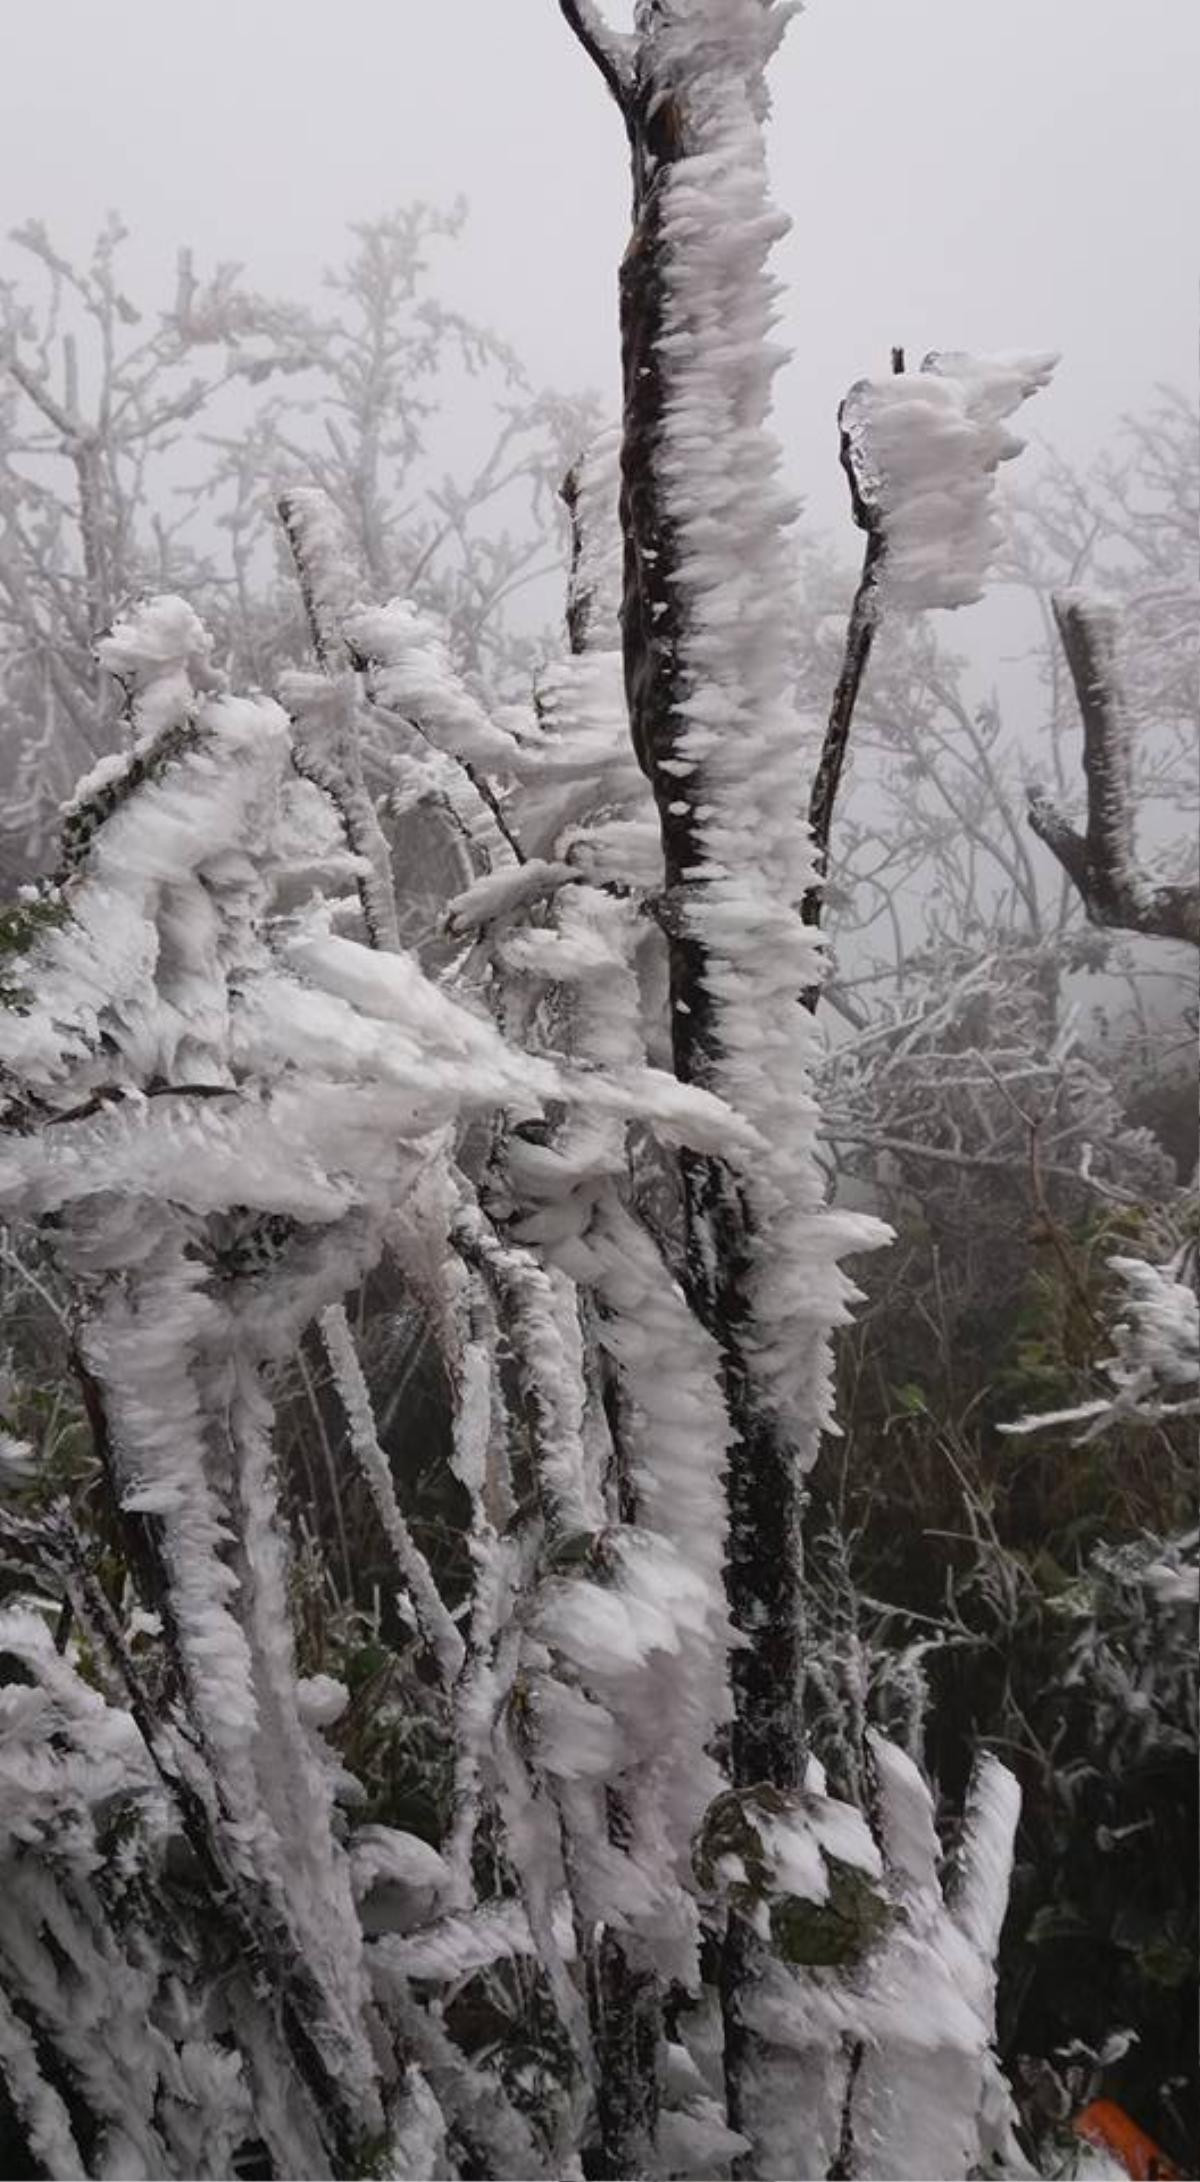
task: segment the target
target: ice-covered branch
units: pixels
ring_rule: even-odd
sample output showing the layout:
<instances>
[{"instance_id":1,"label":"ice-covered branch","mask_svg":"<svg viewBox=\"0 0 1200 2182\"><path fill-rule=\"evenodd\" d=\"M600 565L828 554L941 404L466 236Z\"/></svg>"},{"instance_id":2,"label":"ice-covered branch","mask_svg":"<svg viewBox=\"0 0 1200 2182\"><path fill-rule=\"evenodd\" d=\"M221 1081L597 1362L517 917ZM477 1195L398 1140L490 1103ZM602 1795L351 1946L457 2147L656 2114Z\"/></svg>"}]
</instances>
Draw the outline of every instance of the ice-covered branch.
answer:
<instances>
[{"instance_id":1,"label":"ice-covered branch","mask_svg":"<svg viewBox=\"0 0 1200 2182\"><path fill-rule=\"evenodd\" d=\"M928 354L919 372L857 382L847 395L839 412L845 466L850 477L857 521L881 532L885 543L882 588L887 605L912 609L959 607L979 600L1001 533L995 507L995 478L999 465L1020 453L1024 444L1006 422L1026 399L1048 384L1058 358L1048 353L979 356L949 351Z\"/></svg>"},{"instance_id":2,"label":"ice-covered branch","mask_svg":"<svg viewBox=\"0 0 1200 2182\"><path fill-rule=\"evenodd\" d=\"M451 901L446 912L447 929L456 934L479 930L496 920L553 896L561 887L579 883L582 875L566 863L530 858L519 864L485 876Z\"/></svg>"},{"instance_id":3,"label":"ice-covered branch","mask_svg":"<svg viewBox=\"0 0 1200 2182\"><path fill-rule=\"evenodd\" d=\"M345 619L361 590L352 552L334 504L317 488L296 488L280 497L279 514L293 557L322 677L294 674L285 679L284 696L297 726L297 752L302 769L334 800L345 826L348 845L364 862L359 891L365 925L373 945L395 953L400 943L389 847L364 776L353 665L344 634Z\"/></svg>"},{"instance_id":4,"label":"ice-covered branch","mask_svg":"<svg viewBox=\"0 0 1200 2182\"><path fill-rule=\"evenodd\" d=\"M1091 923L1200 945L1200 885L1158 881L1135 863L1132 728L1124 704L1118 667L1116 622L1112 610L1078 593L1062 593L1053 600L1054 617L1072 678L1083 727L1087 812L1086 830L1081 833L1040 787L1029 790L1029 820L1034 832L1051 849L1080 895Z\"/></svg>"},{"instance_id":5,"label":"ice-covered branch","mask_svg":"<svg viewBox=\"0 0 1200 2182\"><path fill-rule=\"evenodd\" d=\"M620 108L625 113L633 88L637 40L631 35L614 32L607 23L596 0L559 0L561 12L583 48L598 69L607 87Z\"/></svg>"},{"instance_id":6,"label":"ice-covered branch","mask_svg":"<svg viewBox=\"0 0 1200 2182\"><path fill-rule=\"evenodd\" d=\"M698 1838L696 1860L700 1881L726 1897L753 1972L741 1982L741 2041L750 2039L753 2097L739 2126L754 2140L747 2171L760 2176L960 2177L995 2166L1002 2173L1027 2174L1011 2133L1012 2110L993 2051L996 1943L1006 1907L1020 1794L1016 1779L992 1757L982 1759L968 1788L963 1846L951 1885L943 1891L932 1794L917 1765L898 1745L870 1730L871 1824L858 1809L827 1794L819 1767L811 1768L807 1787L786 1793L759 1785L717 1799Z\"/></svg>"},{"instance_id":7,"label":"ice-covered branch","mask_svg":"<svg viewBox=\"0 0 1200 2182\"><path fill-rule=\"evenodd\" d=\"M365 1479L375 1510L395 1559L397 1571L409 1593L418 1625L447 1687L451 1686L464 1661L463 1641L439 1593L426 1557L415 1541L400 1509L387 1460L379 1444L370 1393L343 1305L329 1305L320 1318L321 1332L346 1418L352 1453Z\"/></svg>"},{"instance_id":8,"label":"ice-covered branch","mask_svg":"<svg viewBox=\"0 0 1200 2182\"><path fill-rule=\"evenodd\" d=\"M809 797L808 822L819 879L806 890L802 906L804 922L815 929L821 922L824 877L827 871L832 822L846 760L856 704L872 650L879 619L879 577L883 548L882 530L873 513L868 518L864 510L864 525L868 530L867 545L847 627L841 668L833 696L821 752ZM810 1010L816 1006L821 987L814 984L807 989L803 997ZM855 496L856 515L860 504Z\"/></svg>"},{"instance_id":9,"label":"ice-covered branch","mask_svg":"<svg viewBox=\"0 0 1200 2182\"><path fill-rule=\"evenodd\" d=\"M849 617L842 661L809 802L808 823L821 878L804 894L804 923L819 927L832 819L849 744L854 713L882 614L890 608L957 607L977 601L1001 533L994 509L993 478L999 463L1020 453L1023 444L1003 421L1031 394L1049 381L1056 359L1050 355L981 357L933 351L915 377L905 374L903 349L894 349L891 378L856 383L839 408L840 459L849 483L854 521L866 534L864 563ZM814 984L805 991L806 1006L815 1007L820 988Z\"/></svg>"},{"instance_id":10,"label":"ice-covered branch","mask_svg":"<svg viewBox=\"0 0 1200 2182\"><path fill-rule=\"evenodd\" d=\"M328 494L316 487L293 487L279 497L278 513L292 553L313 641L321 664L330 674L345 670L350 661L344 635L344 618L363 596L366 579L358 567L345 526Z\"/></svg>"},{"instance_id":11,"label":"ice-covered branch","mask_svg":"<svg viewBox=\"0 0 1200 2182\"><path fill-rule=\"evenodd\" d=\"M778 354L764 341L772 310L769 252L785 227L768 196L763 140L767 66L790 11L751 0L693 0L645 10L634 117L634 234L621 270L625 402L621 507L625 533L624 668L633 745L658 807L663 881L657 915L667 940L674 1061L681 1079L718 1086L771 1145L770 1157L744 1174L711 1160L684 1160L689 1303L721 1349L731 1430L729 1596L734 1621L755 1636L734 1658L736 1778L793 1782L802 1763L797 1711L799 1485L827 1415L825 1342L848 1297L835 1265L839 1250L880 1236L867 1225L853 1238L843 1216L821 1211L809 1083L814 1035L796 997L819 980L823 957L796 909L817 878L806 832L798 727L786 694L785 634L792 608L785 532L794 516L767 421Z\"/></svg>"},{"instance_id":12,"label":"ice-covered branch","mask_svg":"<svg viewBox=\"0 0 1200 2182\"><path fill-rule=\"evenodd\" d=\"M1116 1254L1108 1262L1123 1291L1112 1328L1116 1352L1099 1366L1113 1388L1112 1393L1057 1411L1031 1415L998 1428L1016 1435L1068 1425L1081 1426L1076 1438L1082 1443L1121 1423L1156 1424L1165 1418L1191 1416L1200 1412L1200 1306L1197 1299L1194 1250L1184 1249L1164 1265Z\"/></svg>"}]
</instances>

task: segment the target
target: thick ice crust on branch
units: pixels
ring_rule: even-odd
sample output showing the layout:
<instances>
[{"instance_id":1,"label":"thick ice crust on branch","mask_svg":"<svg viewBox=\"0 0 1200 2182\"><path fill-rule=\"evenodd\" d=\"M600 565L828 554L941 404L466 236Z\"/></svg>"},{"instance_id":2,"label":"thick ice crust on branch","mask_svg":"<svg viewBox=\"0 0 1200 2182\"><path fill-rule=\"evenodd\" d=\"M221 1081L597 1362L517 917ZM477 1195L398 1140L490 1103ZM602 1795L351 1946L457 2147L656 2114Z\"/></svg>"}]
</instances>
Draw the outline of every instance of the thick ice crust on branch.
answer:
<instances>
[{"instance_id":1,"label":"thick ice crust on branch","mask_svg":"<svg viewBox=\"0 0 1200 2182\"><path fill-rule=\"evenodd\" d=\"M1112 1385L1112 1393L1059 1411L1028 1415L998 1428L1017 1435L1068 1424L1082 1427L1077 1437L1080 1444L1115 1426L1138 1421L1151 1426L1165 1418L1200 1414L1200 1301L1196 1292L1194 1267L1186 1249L1164 1265L1116 1254L1107 1261L1122 1288L1113 1325L1115 1352L1098 1366Z\"/></svg>"},{"instance_id":2,"label":"thick ice crust on branch","mask_svg":"<svg viewBox=\"0 0 1200 2182\"><path fill-rule=\"evenodd\" d=\"M623 109L632 90L637 41L633 35L616 32L609 26L596 0L558 0L562 14L597 67L612 95Z\"/></svg>"},{"instance_id":3,"label":"thick ice crust on branch","mask_svg":"<svg viewBox=\"0 0 1200 2182\"><path fill-rule=\"evenodd\" d=\"M102 1190L135 1188L204 1214L231 1202L302 1220L334 1220L367 1203L385 1174L400 1188L415 1143L457 1113L505 1107L528 1116L560 1097L653 1121L671 1142L751 1147L754 1133L708 1093L638 1065L617 1080L516 1051L490 1019L437 988L409 956L383 953L330 933L320 913L271 918L275 860L304 794L290 772L288 720L274 703L196 694L186 664L197 653L194 624L173 601L153 603L121 636L122 673L155 731L138 771L125 770L78 799L79 866L60 888L32 907L14 1004L0 1011L0 1055L17 1108L29 1103L54 1126L8 1135L0 1162L0 1192L11 1216L32 1216ZM554 884L574 873L547 866Z\"/></svg>"},{"instance_id":4,"label":"thick ice crust on branch","mask_svg":"<svg viewBox=\"0 0 1200 2182\"><path fill-rule=\"evenodd\" d=\"M617 514L620 479L621 434L612 426L597 434L570 471L561 492L571 518L573 551L567 602L567 623L573 657L619 653L623 576L622 536Z\"/></svg>"},{"instance_id":5,"label":"thick ice crust on branch","mask_svg":"<svg viewBox=\"0 0 1200 2182\"><path fill-rule=\"evenodd\" d=\"M382 607L360 605L343 617L342 632L353 656L369 669L373 700L415 722L437 749L466 762L506 772L513 756L513 740L492 722L481 702L469 691L453 667L446 642L435 622L405 600L394 600Z\"/></svg>"},{"instance_id":6,"label":"thick ice crust on branch","mask_svg":"<svg viewBox=\"0 0 1200 2182\"><path fill-rule=\"evenodd\" d=\"M483 927L556 893L563 886L575 883L580 875L564 862L553 862L540 858L527 858L522 864L485 876L451 901L446 912L447 929L454 933L463 933Z\"/></svg>"},{"instance_id":7,"label":"thick ice crust on branch","mask_svg":"<svg viewBox=\"0 0 1200 2182\"><path fill-rule=\"evenodd\" d=\"M1011 2106L993 2054L995 1946L1006 1906L1020 1796L1016 1781L995 1758L981 1759L968 1790L963 1843L949 1895L944 1898L938 1874L940 1852L929 1789L912 1761L898 1747L872 1733L870 1743L884 1880L878 1896L883 1912L873 1920L861 1894L857 1911L862 1933L836 1965L822 1952L812 1967L804 1967L805 1921L796 1923L797 1956L769 1963L744 2005L762 2043L751 2072L759 2172L817 2178L842 2170L881 2182L925 2182L929 2176L963 2176L995 2163L1004 2174L1029 2174L1011 2133Z\"/></svg>"},{"instance_id":8,"label":"thick ice crust on branch","mask_svg":"<svg viewBox=\"0 0 1200 2182\"><path fill-rule=\"evenodd\" d=\"M318 487L294 486L281 496L277 507L295 561L315 646L323 667L332 672L346 664L343 630L344 618L362 595L363 579L343 521L328 494Z\"/></svg>"},{"instance_id":9,"label":"thick ice crust on branch","mask_svg":"<svg viewBox=\"0 0 1200 2182\"><path fill-rule=\"evenodd\" d=\"M141 756L151 749L162 730L184 712L193 693L220 687L220 678L211 667L213 640L191 607L178 596L164 595L150 600L118 619L96 643L96 654L102 666L120 684L126 698L133 751ZM79 783L75 801L86 793L85 783Z\"/></svg>"},{"instance_id":10,"label":"thick ice crust on branch","mask_svg":"<svg viewBox=\"0 0 1200 2182\"><path fill-rule=\"evenodd\" d=\"M607 1108L579 1109L545 1142L517 1136L507 1147L506 1172L523 1210L513 1232L571 1283L589 1333L590 1368L607 1388L603 1416L577 1444L585 1468L572 1489L573 1503L603 1525L590 1547L581 1539L578 1573L558 1575L543 1587L536 1628L554 1663L531 1681L537 1762L557 1784L578 1904L605 1924L604 1972L617 1978L614 2014L653 1994L655 1977L696 1985L699 1933L686 1845L720 1779L710 1747L728 1717L728 1627L721 1579L724 1536L723 1469L727 1438L716 1345L697 1323L656 1246L627 1201L630 1142L621 1118ZM542 996L570 1017L572 1053L602 1081L625 1080L646 1064L641 976L663 945L657 928L624 893L632 876L618 861L617 842L648 806L647 782L632 758L620 688L616 438L605 433L584 453L566 489L575 532L569 615L572 655L544 672L537 689L541 734L522 745L517 803L523 835L558 853L551 870L576 883L555 888L538 920L498 927L491 942L512 996L529 991L533 1024L543 1021ZM566 1359L547 1329L540 1385L547 1390ZM613 1799L600 1786L617 1766L622 1779ZM643 877L654 886L661 867L653 858Z\"/></svg>"},{"instance_id":11,"label":"thick ice crust on branch","mask_svg":"<svg viewBox=\"0 0 1200 2182\"><path fill-rule=\"evenodd\" d=\"M990 562L1003 535L995 508L995 477L1000 463L1018 455L1025 443L1008 428L1006 420L1029 396L1048 384L1058 358L1050 353L972 356L962 352L932 352L918 373L857 382L839 411L844 460L851 475L858 519L884 540L880 584L883 601L901 608L958 607L982 598Z\"/></svg>"},{"instance_id":12,"label":"thick ice crust on branch","mask_svg":"<svg viewBox=\"0 0 1200 2182\"><path fill-rule=\"evenodd\" d=\"M674 536L679 670L671 748L657 753L659 801L670 816L672 778L693 848L678 877L678 916L702 950L712 1027L711 1082L752 1121L772 1150L747 1181L755 1244L753 1362L765 1400L789 1420L803 1463L815 1456L817 1431L830 1420L827 1355L829 1330L844 1319L854 1290L836 1266L840 1255L884 1240L879 1223L823 1211L809 1082L816 1033L796 998L823 974L821 943L801 922L796 909L815 876L808 836L799 725L791 703L786 634L793 600L785 534L795 509L781 486L779 450L767 427L773 377L782 357L768 338L776 310L768 254L788 225L769 203L761 129L766 100L764 69L791 11L748 0L693 0L655 13L649 39L656 78L688 117L686 150L662 173L661 194L663 418L658 470L663 516Z\"/></svg>"}]
</instances>

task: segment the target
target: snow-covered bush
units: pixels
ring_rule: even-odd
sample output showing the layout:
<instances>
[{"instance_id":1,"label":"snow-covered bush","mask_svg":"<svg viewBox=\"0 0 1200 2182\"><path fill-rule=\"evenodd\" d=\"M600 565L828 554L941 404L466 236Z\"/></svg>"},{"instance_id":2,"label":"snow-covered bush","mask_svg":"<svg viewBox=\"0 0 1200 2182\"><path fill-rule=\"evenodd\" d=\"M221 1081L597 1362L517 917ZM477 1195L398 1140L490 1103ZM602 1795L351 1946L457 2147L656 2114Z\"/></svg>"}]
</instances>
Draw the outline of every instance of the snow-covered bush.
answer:
<instances>
[{"instance_id":1,"label":"snow-covered bush","mask_svg":"<svg viewBox=\"0 0 1200 2182\"><path fill-rule=\"evenodd\" d=\"M764 174L765 69L790 9L749 0L649 0L630 39L611 37L591 5L564 9L623 107L634 149L636 241L624 263L625 428L590 447L567 488L575 535L567 654L540 676L532 708L488 704L426 609L373 589L371 551L328 490L291 485L280 502L312 645L272 698L232 694L193 608L166 592L117 615L96 647L124 732L72 796L56 878L28 892L4 924L0 1215L48 1256L67 1302L73 1365L95 1446L88 1494L70 1494L13 1431L2 1444L6 1569L0 1710L4 2129L47 2172L106 2174L668 2175L1023 2172L992 2047L994 1971L1019 1795L996 1757L973 1768L957 1850L943 1875L932 1794L910 1752L863 1727L854 1800L831 1793L803 1735L801 1523L807 1477L832 1414L831 1338L857 1295L839 1261L886 1240L878 1220L825 1202L815 1084L823 942L799 910L821 875L805 826L802 732L789 700L787 524L769 413L772 212ZM460 1540L452 1571L434 1565L390 1461L348 1301L383 1265L419 1304L447 1394ZM276 1459L280 1391L319 1344L359 1502L369 1506L380 1600L322 1596L325 1564L351 1540L291 1523ZM460 871L438 950L405 948L387 820L401 813Z\"/></svg>"},{"instance_id":2,"label":"snow-covered bush","mask_svg":"<svg viewBox=\"0 0 1200 2182\"><path fill-rule=\"evenodd\" d=\"M100 650L125 704L126 752L83 781L68 812L60 876L21 905L1 1029L8 1130L0 1177L6 1218L46 1241L74 1300L76 1358L122 1558L118 1571L16 1443L6 1444L5 1542L18 1594L5 1610L7 2096L33 2157L52 2172L228 2173L258 2143L277 2173L453 2171L482 2159L494 2173L556 2172L581 2133L640 2129L676 2172L739 2147L698 2059L685 2065L705 1927L720 1931L729 1877L692 1844L723 1795L731 1633L721 1588L727 1424L716 1336L698 1324L642 1222L627 1177L631 1143L745 1163L762 1141L743 1114L646 1063L637 957L658 935L601 876L609 839L626 857L642 781L624 751L616 649L603 647L602 580L581 543L574 596L597 641L555 670L538 729L491 744L531 838L561 852L528 858L471 780L483 720L410 610L334 615L333 527L312 501L288 515L327 670L287 684L290 707L228 695L191 609L162 597L117 623ZM357 1814L367 1788L338 1754L347 1686L297 1669L292 1565L272 1448L273 1374L316 1321L415 1643L402 1660L452 1749L446 1828L437 1845ZM469 1500L473 1581L466 1618L452 1616L400 1510L341 1298L386 1249L428 1293L455 1393L454 1468ZM388 859L354 760L361 704L422 727L435 823L475 795L473 847L496 861L453 905L464 964L438 986L396 947ZM924 1945L862 1820L810 1787L781 1806L864 1873L878 1908L825 1972L823 1856L788 1851L783 1982L756 2037L766 2057L782 2041L787 1991L815 1978L829 1996L802 2036L808 2069L835 2066L866 2004L863 1970ZM990 1942L961 1911L935 2047L958 2052L969 2141L987 2041ZM631 1989L653 2021L672 1990L682 2077L674 2098L617 2035ZM497 1984L538 2058L514 2074L514 2035L488 2064L475 2045L483 1985ZM476 1185L455 1150L474 1115L507 1122ZM613 490L611 448L580 472L579 499ZM994 1917L1006 1854L1002 1826L989 1867ZM501 996L507 1040L481 1004L480 981ZM861 2029L887 2055L886 2014Z\"/></svg>"},{"instance_id":3,"label":"snow-covered bush","mask_svg":"<svg viewBox=\"0 0 1200 2182\"><path fill-rule=\"evenodd\" d=\"M1054 1426L1080 1425L1083 1440L1116 1424L1140 1420L1149 1425L1200 1414L1200 1314L1195 1281L1195 1245L1188 1244L1164 1264L1125 1255L1112 1255L1107 1262L1122 1291L1113 1308L1114 1355L1101 1360L1099 1369L1112 1385L1113 1392L1066 1409L1025 1416L1002 1428L1022 1434Z\"/></svg>"},{"instance_id":4,"label":"snow-covered bush","mask_svg":"<svg viewBox=\"0 0 1200 2182\"><path fill-rule=\"evenodd\" d=\"M1045 1178L1048 1219L1022 1193L1018 1164L993 1189L986 1170L948 1161L922 1194L915 1147L889 1185L898 1242L866 1271L867 1305L842 1348L839 1409L845 1438L829 1444L814 1475L809 1537L808 1721L837 1791L854 1790L866 1727L883 1726L921 1760L952 1803L981 1736L1013 1766L1024 1790L1013 1899L999 1957L998 2022L1004 2065L1018 2077L1022 2113L1057 2171L1051 2137L1083 2101L1066 2086L1048 2110L1042 2094L1073 2040L1121 2049L1106 2071L1106 2087L1184 2167L1196 2120L1189 2003L1195 1958L1194 1813L1196 1740L1194 1555L1195 1427L1184 1403L1153 1402L1143 1416L1094 1393L1113 1350L1111 1258L1156 1266L1189 1223L1182 1195L1097 1206L1077 1177ZM1066 1411L1066 1418L1015 1438L1002 1429L1020 1411Z\"/></svg>"}]
</instances>

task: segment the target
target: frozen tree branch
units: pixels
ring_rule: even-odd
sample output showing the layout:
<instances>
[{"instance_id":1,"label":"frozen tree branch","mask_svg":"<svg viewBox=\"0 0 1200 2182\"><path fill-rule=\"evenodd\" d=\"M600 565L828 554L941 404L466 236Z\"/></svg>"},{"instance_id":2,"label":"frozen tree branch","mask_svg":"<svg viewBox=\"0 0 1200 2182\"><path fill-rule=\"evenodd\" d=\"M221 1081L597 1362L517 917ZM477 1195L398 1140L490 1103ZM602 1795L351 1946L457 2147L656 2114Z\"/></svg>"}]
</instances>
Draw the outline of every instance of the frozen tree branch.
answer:
<instances>
[{"instance_id":1,"label":"frozen tree branch","mask_svg":"<svg viewBox=\"0 0 1200 2182\"><path fill-rule=\"evenodd\" d=\"M15 382L41 412L60 435L66 447L71 448L81 436L83 429L79 417L71 414L60 404L44 381L31 372L22 364L14 348L10 346L4 358L4 365Z\"/></svg>"},{"instance_id":2,"label":"frozen tree branch","mask_svg":"<svg viewBox=\"0 0 1200 2182\"><path fill-rule=\"evenodd\" d=\"M879 582L885 543L881 512L861 491L851 451L849 432L842 426L839 458L849 483L854 521L867 535L863 565L849 617L840 671L832 701L821 753L809 797L808 822L819 879L805 892L801 909L804 922L815 930L820 924L832 821L847 754L854 713L880 620ZM813 984L803 993L804 1004L811 1010L815 1008L821 988Z\"/></svg>"},{"instance_id":3,"label":"frozen tree branch","mask_svg":"<svg viewBox=\"0 0 1200 2182\"><path fill-rule=\"evenodd\" d=\"M449 1689L465 1659L462 1639L440 1595L426 1557L413 1538L399 1506L387 1458L379 1444L371 1396L343 1305L329 1305L320 1318L321 1332L346 1417L352 1454L367 1484L376 1513L394 1557L396 1569L408 1591L423 1638Z\"/></svg>"},{"instance_id":4,"label":"frozen tree branch","mask_svg":"<svg viewBox=\"0 0 1200 2182\"><path fill-rule=\"evenodd\" d=\"M351 663L344 634L344 620L365 592L365 579L356 568L348 535L330 496L318 487L294 487L280 495L277 504L279 516L292 553L313 641L321 666L330 674L346 670Z\"/></svg>"},{"instance_id":5,"label":"frozen tree branch","mask_svg":"<svg viewBox=\"0 0 1200 2182\"><path fill-rule=\"evenodd\" d=\"M1123 1287L1111 1329L1115 1354L1100 1361L1100 1367L1114 1391L1062 1410L1034 1415L1000 1425L999 1430L1017 1435L1074 1422L1083 1426L1077 1441L1083 1443L1115 1425L1132 1422L1153 1425L1168 1417L1188 1417L1200 1412L1200 1313L1195 1286L1195 1250L1187 1245L1163 1265L1116 1254L1107 1262Z\"/></svg>"},{"instance_id":6,"label":"frozen tree branch","mask_svg":"<svg viewBox=\"0 0 1200 2182\"><path fill-rule=\"evenodd\" d=\"M958 607L979 598L999 533L992 509L991 483L998 464L1019 452L1023 443L1005 427L1004 419L1051 376L1055 359L1048 355L983 357L932 352L917 375L906 375L904 348L895 346L891 379L857 382L839 407L840 459L849 484L854 523L868 535L863 567L849 619L841 666L809 805L809 825L819 877L802 901L804 923L819 927L832 817L840 785L855 708L884 608ZM802 997L810 1010L816 1006L819 988L811 985Z\"/></svg>"},{"instance_id":7,"label":"frozen tree branch","mask_svg":"<svg viewBox=\"0 0 1200 2182\"><path fill-rule=\"evenodd\" d=\"M1029 790L1029 824L1055 856L1081 897L1091 923L1200 945L1200 886L1154 880L1135 864L1131 734L1118 674L1115 620L1109 610L1078 594L1063 593L1053 599L1054 617L1072 678L1083 726L1087 811L1086 831L1079 832L1040 787Z\"/></svg>"},{"instance_id":8,"label":"frozen tree branch","mask_svg":"<svg viewBox=\"0 0 1200 2182\"><path fill-rule=\"evenodd\" d=\"M634 87L636 40L632 35L614 32L605 21L601 10L594 0L559 0L561 12L585 51L597 67L608 89L623 113L627 114Z\"/></svg>"},{"instance_id":9,"label":"frozen tree branch","mask_svg":"<svg viewBox=\"0 0 1200 2182\"><path fill-rule=\"evenodd\" d=\"M365 861L359 888L364 920L373 945L395 954L400 944L389 847L364 777L356 716L357 692L350 654L344 637L344 623L359 590L352 555L337 512L327 495L316 488L298 488L279 497L278 512L291 550L323 680L313 690L311 677L291 676L290 694L299 731L298 750L301 765L333 799L341 814L350 848Z\"/></svg>"},{"instance_id":10,"label":"frozen tree branch","mask_svg":"<svg viewBox=\"0 0 1200 2182\"><path fill-rule=\"evenodd\" d=\"M882 539L876 533L870 538L847 629L842 668L831 705L830 716L809 803L809 829L823 871L826 865L833 815L847 751L854 710L878 625L878 568L883 549ZM820 893L812 889L805 899L804 921L814 926L820 923Z\"/></svg>"}]
</instances>

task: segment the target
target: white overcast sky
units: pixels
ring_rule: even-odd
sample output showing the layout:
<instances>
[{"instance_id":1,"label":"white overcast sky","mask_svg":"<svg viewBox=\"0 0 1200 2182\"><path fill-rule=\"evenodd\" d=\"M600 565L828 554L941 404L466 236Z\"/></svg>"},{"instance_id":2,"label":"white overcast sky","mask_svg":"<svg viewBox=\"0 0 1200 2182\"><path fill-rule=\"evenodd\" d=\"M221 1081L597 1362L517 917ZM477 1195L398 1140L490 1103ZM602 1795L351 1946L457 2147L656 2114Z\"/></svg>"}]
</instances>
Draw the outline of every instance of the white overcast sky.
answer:
<instances>
[{"instance_id":1,"label":"white overcast sky","mask_svg":"<svg viewBox=\"0 0 1200 2182\"><path fill-rule=\"evenodd\" d=\"M447 291L513 341L540 383L615 391L614 269L625 235L626 157L617 116L548 0L4 0L0 227L37 215L76 247L110 206L136 230L135 276L143 299L167 298L176 244L191 241L201 259L240 258L258 287L316 297L321 269L341 254L345 224L416 196L471 201L469 235L448 260ZM845 520L833 420L840 393L861 373L886 369L888 347L1060 347L1065 358L1056 389L1039 400L1036 428L1074 455L1095 448L1159 380L1195 384L1195 216L1200 197L1200 3L1181 0L810 0L777 61L772 152L776 195L795 223L779 262L790 291L782 335L796 354L780 386L780 426L793 479L823 525Z\"/></svg>"}]
</instances>

